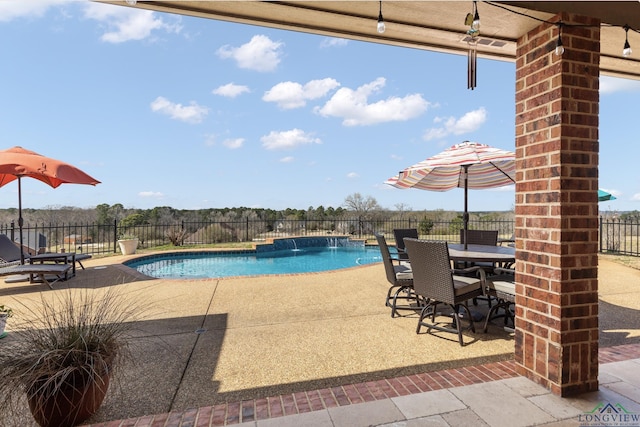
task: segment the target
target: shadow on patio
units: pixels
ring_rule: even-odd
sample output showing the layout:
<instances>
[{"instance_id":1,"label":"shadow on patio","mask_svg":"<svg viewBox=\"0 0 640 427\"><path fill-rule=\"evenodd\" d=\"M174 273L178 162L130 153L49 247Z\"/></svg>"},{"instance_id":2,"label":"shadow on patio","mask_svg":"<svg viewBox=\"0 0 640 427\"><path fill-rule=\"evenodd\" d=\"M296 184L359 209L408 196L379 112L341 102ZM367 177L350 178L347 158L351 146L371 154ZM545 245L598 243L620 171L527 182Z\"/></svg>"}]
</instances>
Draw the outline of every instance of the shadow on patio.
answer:
<instances>
[{"instance_id":1,"label":"shadow on patio","mask_svg":"<svg viewBox=\"0 0 640 427\"><path fill-rule=\"evenodd\" d=\"M415 333L416 316L392 318L383 300L388 287L382 264L317 274L223 279L183 280L144 280L125 266L106 266L110 259L94 260L64 287L83 289L107 287L114 283L123 294L135 298L144 297L153 307L151 315L139 324L140 342L134 348L136 363L123 371L122 381L111 389L103 406L92 422L137 417L244 400L462 367L513 359L514 339L496 323L487 333L466 334L467 345L460 347L455 338L445 334L445 338ZM639 291L631 292L629 283L640 283L640 272L605 261L601 264L601 345L616 345L638 342L639 321L635 315L640 308ZM22 300L38 298L32 292L43 291L43 295L54 292L35 285L2 284L0 292L3 302L11 304L11 298Z\"/></svg>"}]
</instances>

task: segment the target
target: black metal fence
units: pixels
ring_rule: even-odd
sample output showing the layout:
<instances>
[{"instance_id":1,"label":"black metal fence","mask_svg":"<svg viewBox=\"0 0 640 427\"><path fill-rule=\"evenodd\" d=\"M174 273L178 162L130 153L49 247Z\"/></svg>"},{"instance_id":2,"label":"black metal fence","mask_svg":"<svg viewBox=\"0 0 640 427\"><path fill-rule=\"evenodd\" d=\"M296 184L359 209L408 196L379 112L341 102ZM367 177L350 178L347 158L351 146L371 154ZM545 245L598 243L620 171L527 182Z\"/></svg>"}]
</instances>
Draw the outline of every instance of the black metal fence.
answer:
<instances>
[{"instance_id":1,"label":"black metal fence","mask_svg":"<svg viewBox=\"0 0 640 427\"><path fill-rule=\"evenodd\" d=\"M394 228L417 228L421 237L458 243L462 221L459 217L449 221L440 221L408 219L404 220L365 220L361 218L337 218L319 220L307 219L270 221L250 219L220 222L182 222L171 224L121 226L116 222L109 224L73 224L25 225L23 229L23 246L31 252L74 252L96 254L110 254L119 252L118 238L137 237L139 249L149 249L170 246L187 246L259 242L274 238L299 236L348 235L362 239L374 239L373 232L380 232L391 235ZM599 229L600 233L599 252L640 256L640 223L600 218ZM469 224L469 229L488 230L498 230L500 239L511 239L514 232L514 220L472 220ZM16 225L0 225L0 233L5 234L15 241L19 242L19 232Z\"/></svg>"},{"instance_id":2,"label":"black metal fence","mask_svg":"<svg viewBox=\"0 0 640 427\"><path fill-rule=\"evenodd\" d=\"M640 223L636 221L631 221L600 217L599 236L600 239L599 246L600 252L618 254L623 255L640 256Z\"/></svg>"}]
</instances>

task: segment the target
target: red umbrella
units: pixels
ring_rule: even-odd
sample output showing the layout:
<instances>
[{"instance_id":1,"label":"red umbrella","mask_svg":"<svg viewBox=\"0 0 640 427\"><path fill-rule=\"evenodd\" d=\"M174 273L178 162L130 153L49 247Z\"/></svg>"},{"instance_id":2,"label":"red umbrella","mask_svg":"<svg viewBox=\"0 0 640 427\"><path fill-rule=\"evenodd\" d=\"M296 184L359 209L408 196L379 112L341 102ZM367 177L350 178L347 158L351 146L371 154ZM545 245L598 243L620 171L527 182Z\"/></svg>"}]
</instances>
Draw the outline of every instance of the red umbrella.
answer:
<instances>
[{"instance_id":1,"label":"red umbrella","mask_svg":"<svg viewBox=\"0 0 640 427\"><path fill-rule=\"evenodd\" d=\"M62 161L47 157L21 147L16 146L12 148L4 150L0 150L0 187L17 179L18 181L19 216L18 223L20 231L20 245L22 250L22 229L23 225L21 195L21 177L28 177L33 178L43 182L54 188L66 183L95 185L101 182L93 178L76 167ZM21 249L21 263L24 263L24 257Z\"/></svg>"}]
</instances>

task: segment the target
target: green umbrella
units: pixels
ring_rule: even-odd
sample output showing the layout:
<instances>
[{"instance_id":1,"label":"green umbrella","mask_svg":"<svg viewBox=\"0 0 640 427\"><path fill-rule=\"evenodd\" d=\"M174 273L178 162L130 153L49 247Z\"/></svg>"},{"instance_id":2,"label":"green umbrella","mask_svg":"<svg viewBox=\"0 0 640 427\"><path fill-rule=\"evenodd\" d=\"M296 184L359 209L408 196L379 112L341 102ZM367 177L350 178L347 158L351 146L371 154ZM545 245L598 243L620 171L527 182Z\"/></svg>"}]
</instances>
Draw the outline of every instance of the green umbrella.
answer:
<instances>
[{"instance_id":1,"label":"green umbrella","mask_svg":"<svg viewBox=\"0 0 640 427\"><path fill-rule=\"evenodd\" d=\"M598 192L598 200L599 202L601 201L614 200L617 198L616 197L609 193L603 190L599 189Z\"/></svg>"}]
</instances>

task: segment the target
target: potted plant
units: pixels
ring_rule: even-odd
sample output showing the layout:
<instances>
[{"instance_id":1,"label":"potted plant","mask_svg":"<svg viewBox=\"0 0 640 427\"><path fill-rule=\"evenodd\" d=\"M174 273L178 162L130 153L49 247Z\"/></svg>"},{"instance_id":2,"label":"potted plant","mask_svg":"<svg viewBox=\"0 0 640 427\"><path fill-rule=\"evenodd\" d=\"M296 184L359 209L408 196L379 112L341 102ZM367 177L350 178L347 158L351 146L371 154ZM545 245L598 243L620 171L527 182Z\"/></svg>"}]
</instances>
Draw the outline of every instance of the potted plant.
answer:
<instances>
[{"instance_id":1,"label":"potted plant","mask_svg":"<svg viewBox=\"0 0 640 427\"><path fill-rule=\"evenodd\" d=\"M13 313L12 309L4 305L0 305L0 338L6 336L5 332L6 322L7 324L7 319L13 315Z\"/></svg>"},{"instance_id":2,"label":"potted plant","mask_svg":"<svg viewBox=\"0 0 640 427\"><path fill-rule=\"evenodd\" d=\"M129 349L132 321L140 312L137 303L123 302L114 291L76 290L70 289L61 294L48 294L48 299L41 295L42 304L22 303L25 317L17 324L11 339L0 353L0 403L4 417L20 414L20 408L26 406L24 393L33 418L41 427L74 426L91 417L99 408L106 394L113 374L130 355Z\"/></svg>"},{"instance_id":3,"label":"potted plant","mask_svg":"<svg viewBox=\"0 0 640 427\"><path fill-rule=\"evenodd\" d=\"M138 239L136 235L130 234L124 234L119 237L118 243L122 254L127 255L135 254L138 244Z\"/></svg>"}]
</instances>

